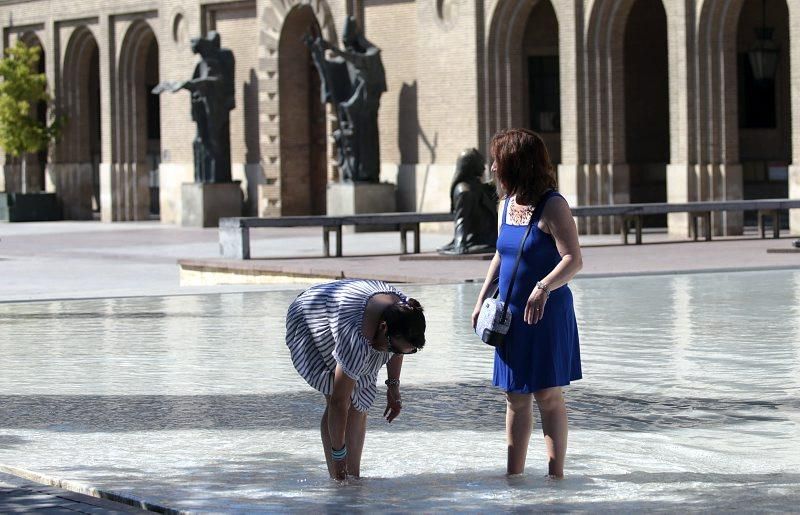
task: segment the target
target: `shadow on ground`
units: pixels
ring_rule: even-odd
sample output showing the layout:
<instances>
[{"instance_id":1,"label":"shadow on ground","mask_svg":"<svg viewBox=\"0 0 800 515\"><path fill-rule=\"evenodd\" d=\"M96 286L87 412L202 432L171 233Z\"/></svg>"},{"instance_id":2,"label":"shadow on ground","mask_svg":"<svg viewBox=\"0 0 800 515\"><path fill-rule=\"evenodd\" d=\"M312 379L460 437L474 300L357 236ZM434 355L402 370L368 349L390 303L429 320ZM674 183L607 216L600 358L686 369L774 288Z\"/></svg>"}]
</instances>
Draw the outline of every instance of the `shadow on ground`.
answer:
<instances>
[{"instance_id":1,"label":"shadow on ground","mask_svg":"<svg viewBox=\"0 0 800 515\"><path fill-rule=\"evenodd\" d=\"M105 432L198 429L228 429L313 430L318 427L323 405L321 394L310 390L267 394L211 395L0 395L0 429L30 429L63 432ZM573 387L566 393L572 427L577 429L631 431L729 426L743 423L787 420L787 412L800 410L800 398L778 398L768 402L744 399L682 398L659 395L643 397L596 393L587 388ZM394 431L447 431L464 428L465 424L478 430L503 431L505 405L503 393L479 382L452 385L433 384L403 389L406 410L393 424ZM370 416L377 420L383 410L383 400L379 394Z\"/></svg>"}]
</instances>

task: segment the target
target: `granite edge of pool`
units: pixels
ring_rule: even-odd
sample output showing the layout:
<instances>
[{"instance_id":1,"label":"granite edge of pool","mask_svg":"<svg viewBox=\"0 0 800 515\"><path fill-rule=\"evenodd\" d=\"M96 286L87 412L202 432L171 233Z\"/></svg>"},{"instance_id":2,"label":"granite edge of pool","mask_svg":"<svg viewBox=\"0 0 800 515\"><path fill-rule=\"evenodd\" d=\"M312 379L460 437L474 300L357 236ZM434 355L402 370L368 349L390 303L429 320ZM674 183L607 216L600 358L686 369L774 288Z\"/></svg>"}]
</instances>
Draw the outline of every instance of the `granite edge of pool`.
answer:
<instances>
[{"instance_id":1,"label":"granite edge of pool","mask_svg":"<svg viewBox=\"0 0 800 515\"><path fill-rule=\"evenodd\" d=\"M184 515L192 512L169 507L131 494L125 494L114 491L96 487L76 481L61 479L33 471L0 463L0 471L20 478L44 485L58 488L68 491L93 497L112 501L148 511L170 515Z\"/></svg>"}]
</instances>

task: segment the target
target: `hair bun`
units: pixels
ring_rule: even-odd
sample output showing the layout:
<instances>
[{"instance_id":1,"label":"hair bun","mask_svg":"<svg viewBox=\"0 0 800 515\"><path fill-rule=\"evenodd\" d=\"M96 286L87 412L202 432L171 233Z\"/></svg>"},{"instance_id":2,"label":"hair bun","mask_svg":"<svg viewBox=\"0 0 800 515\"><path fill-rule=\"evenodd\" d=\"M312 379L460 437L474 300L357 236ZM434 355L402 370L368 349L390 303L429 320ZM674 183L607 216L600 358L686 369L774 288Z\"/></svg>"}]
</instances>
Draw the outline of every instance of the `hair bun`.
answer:
<instances>
[{"instance_id":1,"label":"hair bun","mask_svg":"<svg viewBox=\"0 0 800 515\"><path fill-rule=\"evenodd\" d=\"M407 305L414 309L421 310L423 309L420 303L415 299L410 297L406 299L406 303Z\"/></svg>"}]
</instances>

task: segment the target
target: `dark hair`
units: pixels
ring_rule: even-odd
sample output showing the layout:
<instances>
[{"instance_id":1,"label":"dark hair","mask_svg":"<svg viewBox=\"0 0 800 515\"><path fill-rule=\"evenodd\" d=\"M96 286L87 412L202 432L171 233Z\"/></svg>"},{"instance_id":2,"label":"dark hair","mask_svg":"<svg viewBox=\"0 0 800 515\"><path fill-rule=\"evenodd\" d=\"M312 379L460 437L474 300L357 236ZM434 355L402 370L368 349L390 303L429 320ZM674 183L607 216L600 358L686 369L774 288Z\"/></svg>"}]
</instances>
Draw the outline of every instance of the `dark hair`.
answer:
<instances>
[{"instance_id":1,"label":"dark hair","mask_svg":"<svg viewBox=\"0 0 800 515\"><path fill-rule=\"evenodd\" d=\"M527 129L509 129L499 131L491 140L491 153L496 165L496 175L501 197L515 195L517 203L521 205L534 205L544 193L557 187L557 181L554 169L545 143L537 133Z\"/></svg>"},{"instance_id":2,"label":"dark hair","mask_svg":"<svg viewBox=\"0 0 800 515\"><path fill-rule=\"evenodd\" d=\"M387 325L388 335L402 338L409 342L415 349L422 349L425 344L425 335L426 323L422 307L416 299L411 298L407 298L406 303L398 302L391 305L386 308L383 313L383 318Z\"/></svg>"}]
</instances>

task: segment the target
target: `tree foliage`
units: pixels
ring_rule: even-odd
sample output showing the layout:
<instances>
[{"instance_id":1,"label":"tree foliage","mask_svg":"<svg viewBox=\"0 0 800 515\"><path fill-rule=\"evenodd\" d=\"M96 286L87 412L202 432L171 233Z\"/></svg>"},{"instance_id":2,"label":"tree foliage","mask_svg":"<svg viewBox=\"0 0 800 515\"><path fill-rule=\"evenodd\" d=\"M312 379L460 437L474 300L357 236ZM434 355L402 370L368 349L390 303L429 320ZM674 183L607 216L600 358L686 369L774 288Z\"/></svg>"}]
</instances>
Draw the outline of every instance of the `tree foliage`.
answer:
<instances>
[{"instance_id":1,"label":"tree foliage","mask_svg":"<svg viewBox=\"0 0 800 515\"><path fill-rule=\"evenodd\" d=\"M37 46L30 47L21 41L17 41L16 45L6 49L6 56L0 59L0 136L0 146L9 154L15 156L38 152L47 148L50 142L57 138L60 132L60 124L58 119L43 123L36 115L35 107L40 103L50 104L53 100L47 90L47 82L45 74L37 73L37 65L41 56L41 48Z\"/></svg>"}]
</instances>

